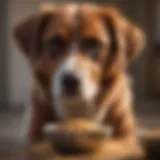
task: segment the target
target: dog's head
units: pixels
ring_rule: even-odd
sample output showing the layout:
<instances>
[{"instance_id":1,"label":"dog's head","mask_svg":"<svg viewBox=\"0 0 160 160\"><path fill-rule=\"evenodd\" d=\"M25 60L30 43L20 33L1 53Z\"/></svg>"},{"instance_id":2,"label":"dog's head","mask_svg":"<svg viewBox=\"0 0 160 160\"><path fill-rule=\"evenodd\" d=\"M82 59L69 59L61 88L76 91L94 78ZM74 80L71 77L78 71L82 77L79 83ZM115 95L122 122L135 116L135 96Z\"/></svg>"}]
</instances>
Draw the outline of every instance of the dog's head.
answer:
<instances>
[{"instance_id":1,"label":"dog's head","mask_svg":"<svg viewBox=\"0 0 160 160\"><path fill-rule=\"evenodd\" d=\"M15 30L15 35L20 45L30 62L34 70L45 74L56 102L65 98L69 99L74 97L75 99L78 97L77 104L79 100L85 102L85 104L91 104L95 98L99 91L102 81L108 78L123 72L125 72L127 66L131 61L143 47L144 36L141 30L129 21L118 11L114 8L110 7L100 7L92 5L80 5L43 6L41 11L36 15L32 16L17 26Z\"/></svg>"}]
</instances>

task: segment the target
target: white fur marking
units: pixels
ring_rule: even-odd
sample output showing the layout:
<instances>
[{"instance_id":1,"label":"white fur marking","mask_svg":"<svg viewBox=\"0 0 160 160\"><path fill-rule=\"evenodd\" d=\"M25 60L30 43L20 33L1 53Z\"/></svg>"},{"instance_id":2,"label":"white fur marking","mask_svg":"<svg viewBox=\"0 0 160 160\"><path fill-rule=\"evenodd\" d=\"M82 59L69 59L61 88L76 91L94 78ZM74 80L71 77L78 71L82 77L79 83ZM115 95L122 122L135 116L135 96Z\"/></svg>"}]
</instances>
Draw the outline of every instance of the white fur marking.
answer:
<instances>
[{"instance_id":1,"label":"white fur marking","mask_svg":"<svg viewBox=\"0 0 160 160\"><path fill-rule=\"evenodd\" d=\"M70 16L70 18L74 18L73 17L76 13L77 9L77 5L76 4L72 4L68 6L68 13Z\"/></svg>"}]
</instances>

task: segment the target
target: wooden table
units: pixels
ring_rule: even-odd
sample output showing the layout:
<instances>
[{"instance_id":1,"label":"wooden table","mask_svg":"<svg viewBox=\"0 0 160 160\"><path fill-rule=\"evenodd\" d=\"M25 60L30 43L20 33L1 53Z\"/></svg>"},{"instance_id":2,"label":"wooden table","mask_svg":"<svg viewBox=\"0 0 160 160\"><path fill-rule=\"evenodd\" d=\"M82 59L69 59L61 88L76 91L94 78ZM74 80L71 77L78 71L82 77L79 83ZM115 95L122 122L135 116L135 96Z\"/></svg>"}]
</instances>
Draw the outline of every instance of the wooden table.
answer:
<instances>
[{"instance_id":1,"label":"wooden table","mask_svg":"<svg viewBox=\"0 0 160 160\"><path fill-rule=\"evenodd\" d=\"M141 141L143 145L146 152L146 158L143 159L147 160L160 160L160 130L155 130L157 131L150 131L146 133L146 134L141 137ZM51 159L54 160L54 158L50 158L53 157L54 157L54 153L52 151L51 146L46 142L41 143L43 144L39 144L33 147L30 156L29 160L33 159L34 160L47 160ZM68 157L61 157L59 156L55 158L55 160L103 160L108 159L108 158L100 156L98 157L92 156L88 157L86 156ZM129 157L131 158L127 158L129 160L133 160L132 159L138 160L138 159L142 160L142 157L134 159L136 158ZM120 160L118 157L112 159L115 160ZM109 159L110 160L112 160L111 156ZM124 159L126 159L126 158L122 158Z\"/></svg>"}]
</instances>

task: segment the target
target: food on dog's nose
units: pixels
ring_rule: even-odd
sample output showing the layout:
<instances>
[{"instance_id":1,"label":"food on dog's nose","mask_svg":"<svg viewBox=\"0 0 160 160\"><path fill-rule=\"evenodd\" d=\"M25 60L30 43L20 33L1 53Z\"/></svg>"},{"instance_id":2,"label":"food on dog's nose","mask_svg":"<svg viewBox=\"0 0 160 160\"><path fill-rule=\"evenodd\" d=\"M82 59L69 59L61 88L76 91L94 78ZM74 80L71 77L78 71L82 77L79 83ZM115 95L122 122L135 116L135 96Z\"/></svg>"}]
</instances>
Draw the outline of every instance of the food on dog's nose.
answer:
<instances>
[{"instance_id":1,"label":"food on dog's nose","mask_svg":"<svg viewBox=\"0 0 160 160\"><path fill-rule=\"evenodd\" d=\"M58 124L49 124L45 126L44 131L47 138L53 145L54 149L58 152L56 153L65 154L78 154L94 152L94 150L100 145L98 144L104 140L104 138L107 138L107 133L105 128L104 130L104 127L89 120L79 119L75 120L73 120L62 122Z\"/></svg>"}]
</instances>

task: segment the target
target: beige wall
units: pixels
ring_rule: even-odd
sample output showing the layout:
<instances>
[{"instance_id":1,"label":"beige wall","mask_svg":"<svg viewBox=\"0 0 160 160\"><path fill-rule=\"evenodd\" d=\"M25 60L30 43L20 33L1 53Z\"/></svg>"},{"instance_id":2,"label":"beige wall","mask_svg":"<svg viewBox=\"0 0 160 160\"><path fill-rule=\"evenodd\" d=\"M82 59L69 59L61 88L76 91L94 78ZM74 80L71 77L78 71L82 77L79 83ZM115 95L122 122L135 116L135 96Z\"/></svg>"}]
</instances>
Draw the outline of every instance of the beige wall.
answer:
<instances>
[{"instance_id":1,"label":"beige wall","mask_svg":"<svg viewBox=\"0 0 160 160\"><path fill-rule=\"evenodd\" d=\"M7 46L7 40L6 36L7 32L6 27L7 23L6 19L7 5L6 1L0 1L0 22L1 20L0 29L0 36L1 34L0 39L0 75L1 73L0 80L0 110L4 105L5 107L5 105L7 101L7 88L6 90L7 86L6 80L7 78L7 67L5 67L7 62L6 63L7 59L7 54L6 50Z\"/></svg>"},{"instance_id":2,"label":"beige wall","mask_svg":"<svg viewBox=\"0 0 160 160\"><path fill-rule=\"evenodd\" d=\"M160 2L157 2L157 16L156 14L157 18L157 23L158 23L157 27L158 37L157 38L160 42Z\"/></svg>"},{"instance_id":3,"label":"beige wall","mask_svg":"<svg viewBox=\"0 0 160 160\"><path fill-rule=\"evenodd\" d=\"M9 55L8 58L8 75L9 97L9 101L11 105L20 105L25 103L28 101L29 81L30 74L29 69L27 63L24 58L20 51L15 44L15 42L13 39L12 34L12 30L14 25L25 17L32 13L36 12L36 8L39 2L34 0L10 0L8 6L9 4L9 7L8 12L9 10L8 17L8 27L9 25L8 31L9 35L8 36L9 45L8 50Z\"/></svg>"}]
</instances>

